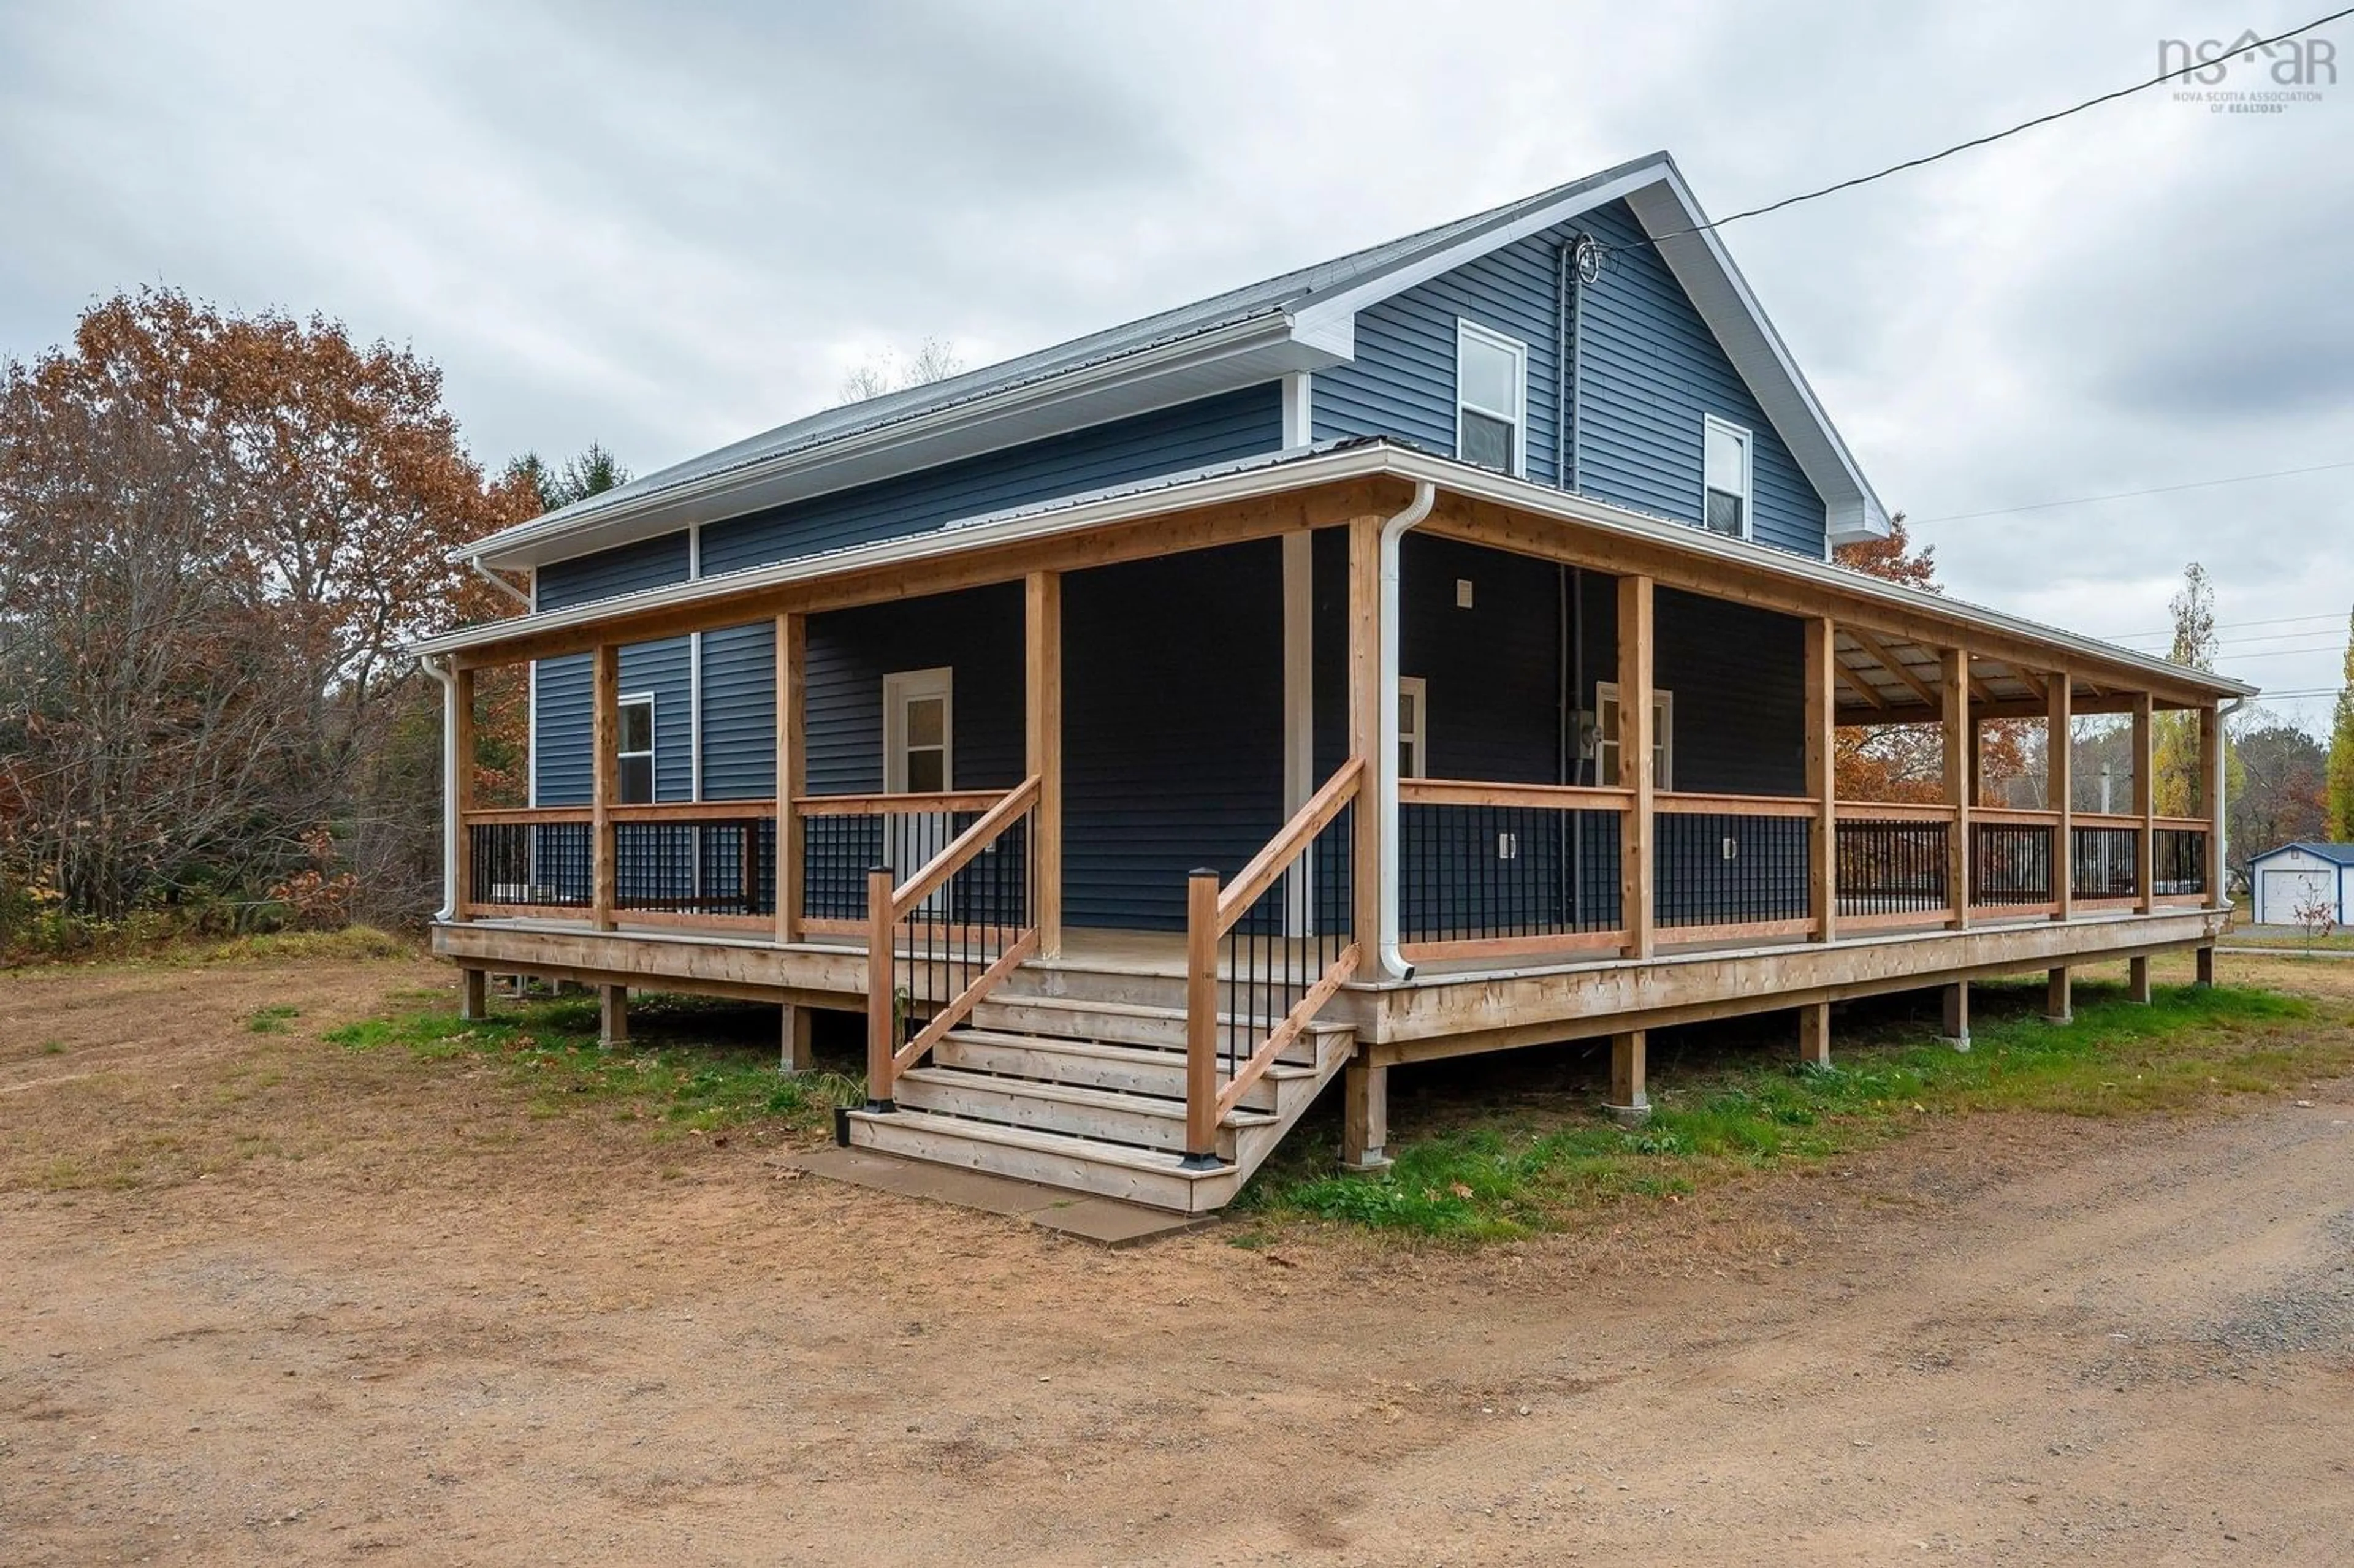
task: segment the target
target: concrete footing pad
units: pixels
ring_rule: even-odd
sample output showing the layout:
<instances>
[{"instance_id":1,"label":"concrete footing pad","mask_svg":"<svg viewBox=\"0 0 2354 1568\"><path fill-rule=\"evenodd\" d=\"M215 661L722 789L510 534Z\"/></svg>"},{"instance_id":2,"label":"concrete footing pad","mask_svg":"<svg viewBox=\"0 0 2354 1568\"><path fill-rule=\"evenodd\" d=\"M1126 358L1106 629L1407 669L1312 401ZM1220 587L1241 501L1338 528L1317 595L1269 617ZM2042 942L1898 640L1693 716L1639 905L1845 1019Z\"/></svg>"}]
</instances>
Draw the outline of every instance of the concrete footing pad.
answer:
<instances>
[{"instance_id":1,"label":"concrete footing pad","mask_svg":"<svg viewBox=\"0 0 2354 1568\"><path fill-rule=\"evenodd\" d=\"M906 1196L922 1198L1019 1219L1076 1239L1116 1249L1215 1223L1216 1215L1185 1215L989 1173L901 1158L867 1150L829 1148L798 1157L787 1163L815 1175Z\"/></svg>"}]
</instances>

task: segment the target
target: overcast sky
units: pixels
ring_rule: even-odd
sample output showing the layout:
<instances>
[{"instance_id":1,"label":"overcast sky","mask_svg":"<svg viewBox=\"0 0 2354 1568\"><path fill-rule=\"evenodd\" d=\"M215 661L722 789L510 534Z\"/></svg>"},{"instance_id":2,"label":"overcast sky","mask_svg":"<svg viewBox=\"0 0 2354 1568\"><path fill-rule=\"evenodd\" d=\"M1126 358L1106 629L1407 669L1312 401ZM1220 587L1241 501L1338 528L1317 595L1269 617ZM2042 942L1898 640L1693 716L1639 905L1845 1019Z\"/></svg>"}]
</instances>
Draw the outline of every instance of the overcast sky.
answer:
<instances>
[{"instance_id":1,"label":"overcast sky","mask_svg":"<svg viewBox=\"0 0 2354 1568\"><path fill-rule=\"evenodd\" d=\"M63 339L90 301L139 282L169 282L227 306L323 312L438 361L472 450L486 463L602 440L641 472L832 403L849 368L936 334L979 365L1479 209L1660 147L1673 151L1702 202L1719 216L1864 172L2155 74L2160 39L2276 32L2329 8L2318 2L2180 5L112 5L0 7L0 353L25 358ZM1923 519L2354 461L2354 25L2338 23L2347 80L2275 115L2223 115L2160 89L1926 169L1730 228L1728 243L1887 503ZM2098 635L2157 632L2184 562L2201 559L2219 581L2226 669L2282 693L2334 687L2354 577L2354 469L1925 525L1953 592ZM2311 726L2326 724L2327 698L2278 705Z\"/></svg>"}]
</instances>

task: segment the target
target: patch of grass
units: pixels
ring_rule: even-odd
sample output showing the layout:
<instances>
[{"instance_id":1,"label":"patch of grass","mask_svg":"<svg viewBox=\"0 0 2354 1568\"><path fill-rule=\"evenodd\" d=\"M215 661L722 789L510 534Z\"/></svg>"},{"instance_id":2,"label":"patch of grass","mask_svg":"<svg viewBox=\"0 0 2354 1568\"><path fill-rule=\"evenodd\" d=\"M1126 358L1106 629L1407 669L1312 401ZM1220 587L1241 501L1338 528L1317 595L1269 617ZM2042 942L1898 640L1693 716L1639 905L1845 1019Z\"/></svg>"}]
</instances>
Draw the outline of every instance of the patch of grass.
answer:
<instances>
[{"instance_id":1,"label":"patch of grass","mask_svg":"<svg viewBox=\"0 0 2354 1568\"><path fill-rule=\"evenodd\" d=\"M259 1009L248 1018L247 1026L250 1032L258 1033L281 1033L286 1032L289 1022L300 1015L300 1009L291 1005L274 1004Z\"/></svg>"},{"instance_id":2,"label":"patch of grass","mask_svg":"<svg viewBox=\"0 0 2354 1568\"><path fill-rule=\"evenodd\" d=\"M2182 1109L2225 1093L2269 1091L2354 1069L2354 1032L2306 1000L2248 988L2167 988L2147 1007L2086 987L2073 1022L2054 1026L2031 1015L2027 1002L1981 1009L1971 1052L1957 1053L1914 1023L1840 1040L1837 1063L1821 1068L1738 1060L1652 1083L1652 1118L1640 1128L1620 1128L1590 1103L1549 1118L1522 1111L1487 1115L1398 1147L1394 1166L1377 1178L1331 1172L1330 1143L1282 1150L1235 1205L1266 1222L1301 1217L1461 1242L1504 1238L1557 1227L1606 1202L1639 1198L1673 1199L1745 1172L1835 1158L1893 1138L1930 1117L2001 1110L2103 1116Z\"/></svg>"},{"instance_id":3,"label":"patch of grass","mask_svg":"<svg viewBox=\"0 0 2354 1568\"><path fill-rule=\"evenodd\" d=\"M614 1120L650 1122L658 1140L769 1119L808 1133L826 1128L837 1106L864 1103L864 1078L828 1071L781 1075L774 1045L728 1041L712 1015L726 1011L689 998L633 999L631 1041L610 1050L598 1044L599 1014L595 1002L567 997L502 1008L488 1021L470 1022L440 1009L402 1012L323 1031L322 1040L356 1052L399 1048L422 1062L491 1059L516 1084L531 1090L531 1117L563 1116L578 1108L599 1107Z\"/></svg>"},{"instance_id":4,"label":"patch of grass","mask_svg":"<svg viewBox=\"0 0 2354 1568\"><path fill-rule=\"evenodd\" d=\"M219 943L191 955L205 963L306 960L371 960L416 957L420 949L416 943L371 926L355 925L333 931L298 931L249 935Z\"/></svg>"},{"instance_id":5,"label":"patch of grass","mask_svg":"<svg viewBox=\"0 0 2354 1568\"><path fill-rule=\"evenodd\" d=\"M58 1055L65 1054L69 1048L61 1041L50 1040L43 1043L39 1047L40 1054L44 1055Z\"/></svg>"}]
</instances>

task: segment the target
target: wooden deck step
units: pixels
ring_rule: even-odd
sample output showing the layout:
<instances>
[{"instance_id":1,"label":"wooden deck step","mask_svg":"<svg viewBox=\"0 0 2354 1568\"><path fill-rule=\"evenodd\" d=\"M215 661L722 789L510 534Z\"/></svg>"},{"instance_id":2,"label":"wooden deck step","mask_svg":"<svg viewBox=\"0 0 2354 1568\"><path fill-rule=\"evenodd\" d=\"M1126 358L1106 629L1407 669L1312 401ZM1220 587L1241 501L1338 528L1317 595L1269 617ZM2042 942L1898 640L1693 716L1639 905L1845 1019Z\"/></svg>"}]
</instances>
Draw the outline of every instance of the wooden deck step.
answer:
<instances>
[{"instance_id":1,"label":"wooden deck step","mask_svg":"<svg viewBox=\"0 0 2354 1568\"><path fill-rule=\"evenodd\" d=\"M1187 1044L1185 1016L1181 1010L1142 1004L1108 1002L1046 996L1010 996L1002 992L977 1004L970 1022L978 1028L1012 1033L1125 1044L1182 1052ZM1311 1065L1319 1059L1315 1038L1347 1033L1345 1023L1314 1022L1280 1059Z\"/></svg>"},{"instance_id":2,"label":"wooden deck step","mask_svg":"<svg viewBox=\"0 0 2354 1568\"><path fill-rule=\"evenodd\" d=\"M1016 1078L1093 1087L1182 1101L1185 1062L1181 1051L979 1029L954 1030L936 1046L931 1059L938 1065ZM1317 1078L1316 1069L1307 1064L1278 1062L1259 1082L1245 1091L1242 1107L1265 1110L1276 1109L1280 1093L1303 1088L1312 1095Z\"/></svg>"},{"instance_id":3,"label":"wooden deck step","mask_svg":"<svg viewBox=\"0 0 2354 1568\"><path fill-rule=\"evenodd\" d=\"M901 1106L1003 1126L1072 1134L1091 1139L1182 1153L1185 1137L1185 1106L1181 1099L1002 1076L944 1066L915 1067L899 1076L894 1096ZM1233 1160L1237 1132L1245 1128L1275 1125L1277 1118L1268 1112L1238 1108L1221 1125L1219 1153Z\"/></svg>"},{"instance_id":4,"label":"wooden deck step","mask_svg":"<svg viewBox=\"0 0 2354 1568\"><path fill-rule=\"evenodd\" d=\"M1129 1147L1060 1133L1009 1127L910 1108L885 1114L854 1111L845 1118L852 1146L973 1169L1187 1213L1209 1213L1229 1201L1240 1185L1240 1174L1231 1163L1211 1171L1186 1171L1178 1153Z\"/></svg>"}]
</instances>

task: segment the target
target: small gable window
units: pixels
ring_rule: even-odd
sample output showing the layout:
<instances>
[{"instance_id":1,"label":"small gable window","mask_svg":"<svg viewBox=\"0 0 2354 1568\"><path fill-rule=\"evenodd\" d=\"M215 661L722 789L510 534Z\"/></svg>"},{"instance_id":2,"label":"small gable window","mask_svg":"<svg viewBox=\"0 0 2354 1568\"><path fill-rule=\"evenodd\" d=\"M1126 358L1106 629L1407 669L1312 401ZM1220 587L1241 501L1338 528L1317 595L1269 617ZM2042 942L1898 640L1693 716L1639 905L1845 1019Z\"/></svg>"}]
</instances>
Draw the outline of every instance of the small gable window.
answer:
<instances>
[{"instance_id":1,"label":"small gable window","mask_svg":"<svg viewBox=\"0 0 2354 1568\"><path fill-rule=\"evenodd\" d=\"M1751 533L1751 431L1711 416L1704 421L1704 525L1711 531L1745 539Z\"/></svg>"},{"instance_id":2,"label":"small gable window","mask_svg":"<svg viewBox=\"0 0 2354 1568\"><path fill-rule=\"evenodd\" d=\"M1517 476L1525 473L1525 421L1528 354L1526 344L1467 321L1458 320L1458 456L1459 460Z\"/></svg>"}]
</instances>

